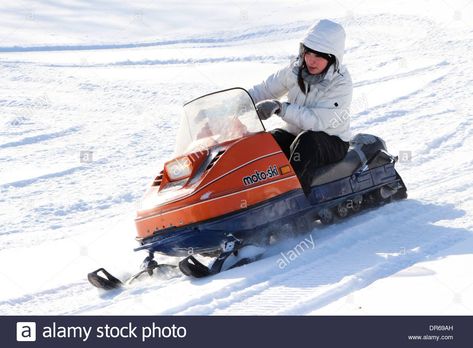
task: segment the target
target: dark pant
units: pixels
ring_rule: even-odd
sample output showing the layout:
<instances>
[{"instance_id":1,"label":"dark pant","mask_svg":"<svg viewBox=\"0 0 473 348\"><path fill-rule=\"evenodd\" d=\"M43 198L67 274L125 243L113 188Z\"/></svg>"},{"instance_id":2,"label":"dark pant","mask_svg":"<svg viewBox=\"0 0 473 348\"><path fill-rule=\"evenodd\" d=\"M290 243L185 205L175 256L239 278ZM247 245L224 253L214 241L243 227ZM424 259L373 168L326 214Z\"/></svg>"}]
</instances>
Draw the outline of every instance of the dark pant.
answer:
<instances>
[{"instance_id":1,"label":"dark pant","mask_svg":"<svg viewBox=\"0 0 473 348\"><path fill-rule=\"evenodd\" d=\"M320 131L303 131L296 136L282 129L274 129L271 133L289 160L299 179L302 187L307 196L310 192L310 188L314 173L316 169L325 165L339 161L343 159L348 151L349 143L342 140L337 136L332 136Z\"/></svg>"}]
</instances>

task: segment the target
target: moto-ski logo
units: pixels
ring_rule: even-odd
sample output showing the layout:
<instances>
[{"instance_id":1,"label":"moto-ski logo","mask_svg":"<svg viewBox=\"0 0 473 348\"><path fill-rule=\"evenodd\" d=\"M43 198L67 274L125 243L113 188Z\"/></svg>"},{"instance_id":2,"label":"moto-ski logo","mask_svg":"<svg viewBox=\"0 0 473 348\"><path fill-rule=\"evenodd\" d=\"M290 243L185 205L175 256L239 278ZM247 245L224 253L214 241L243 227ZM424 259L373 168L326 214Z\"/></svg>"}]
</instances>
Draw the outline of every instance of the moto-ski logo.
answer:
<instances>
[{"instance_id":1,"label":"moto-ski logo","mask_svg":"<svg viewBox=\"0 0 473 348\"><path fill-rule=\"evenodd\" d=\"M266 171L258 171L257 169L253 175L245 176L243 179L243 184L246 186L252 185L259 182L267 180L274 177L279 176L279 173L277 169L276 165L270 165Z\"/></svg>"}]
</instances>

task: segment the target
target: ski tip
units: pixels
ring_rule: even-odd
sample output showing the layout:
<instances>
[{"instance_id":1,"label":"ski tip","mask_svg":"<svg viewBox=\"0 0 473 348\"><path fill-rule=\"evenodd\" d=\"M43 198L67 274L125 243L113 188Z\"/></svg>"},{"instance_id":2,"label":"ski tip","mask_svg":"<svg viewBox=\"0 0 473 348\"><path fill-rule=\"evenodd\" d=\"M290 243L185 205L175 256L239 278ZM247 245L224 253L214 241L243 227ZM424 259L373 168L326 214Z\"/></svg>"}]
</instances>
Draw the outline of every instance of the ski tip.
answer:
<instances>
[{"instance_id":1,"label":"ski tip","mask_svg":"<svg viewBox=\"0 0 473 348\"><path fill-rule=\"evenodd\" d=\"M113 276L107 271L103 268L100 268L95 271L87 274L88 280L94 287L105 290L110 290L120 288L123 284L119 279ZM100 271L104 276L99 275Z\"/></svg>"},{"instance_id":2,"label":"ski tip","mask_svg":"<svg viewBox=\"0 0 473 348\"><path fill-rule=\"evenodd\" d=\"M192 256L189 256L179 262L179 268L181 272L187 276L191 276L196 278L200 278L205 277L211 275L211 272L208 267L199 262L199 261Z\"/></svg>"}]
</instances>

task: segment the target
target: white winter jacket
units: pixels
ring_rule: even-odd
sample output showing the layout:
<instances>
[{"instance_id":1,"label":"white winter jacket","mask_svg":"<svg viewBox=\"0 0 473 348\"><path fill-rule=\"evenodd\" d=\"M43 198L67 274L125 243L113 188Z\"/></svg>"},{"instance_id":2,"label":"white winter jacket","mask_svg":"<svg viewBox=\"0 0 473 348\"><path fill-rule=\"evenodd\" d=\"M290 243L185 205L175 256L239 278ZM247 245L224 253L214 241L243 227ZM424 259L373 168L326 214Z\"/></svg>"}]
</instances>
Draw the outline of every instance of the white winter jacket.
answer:
<instances>
[{"instance_id":1,"label":"white winter jacket","mask_svg":"<svg viewBox=\"0 0 473 348\"><path fill-rule=\"evenodd\" d=\"M342 64L344 50L345 32L341 26L328 20L322 20L308 30L302 42L306 46L314 50L335 55L336 63L329 68L323 80L317 84L306 86L307 94L302 92L297 82L297 75L294 71L294 64L298 64L296 60L267 78L264 82L251 88L249 92L255 103L267 99L278 99L286 95L289 104L282 118L286 123L284 128L295 136L304 130L322 131L330 135L335 135L348 142L351 136L349 107L351 103L353 86L348 70Z\"/></svg>"}]
</instances>

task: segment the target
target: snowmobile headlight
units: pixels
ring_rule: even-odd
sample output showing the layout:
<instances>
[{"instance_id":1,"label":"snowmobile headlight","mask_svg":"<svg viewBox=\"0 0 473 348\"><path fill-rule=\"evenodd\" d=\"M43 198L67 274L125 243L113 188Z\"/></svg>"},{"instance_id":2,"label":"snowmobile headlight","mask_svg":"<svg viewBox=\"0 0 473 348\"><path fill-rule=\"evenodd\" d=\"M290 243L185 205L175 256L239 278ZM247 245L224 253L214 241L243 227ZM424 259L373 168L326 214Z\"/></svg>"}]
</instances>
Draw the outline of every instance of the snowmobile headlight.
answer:
<instances>
[{"instance_id":1,"label":"snowmobile headlight","mask_svg":"<svg viewBox=\"0 0 473 348\"><path fill-rule=\"evenodd\" d=\"M190 176L192 172L193 166L191 161L188 156L183 156L185 157L180 157L171 161L167 162L164 167L167 175L170 181L176 181L181 180Z\"/></svg>"}]
</instances>

